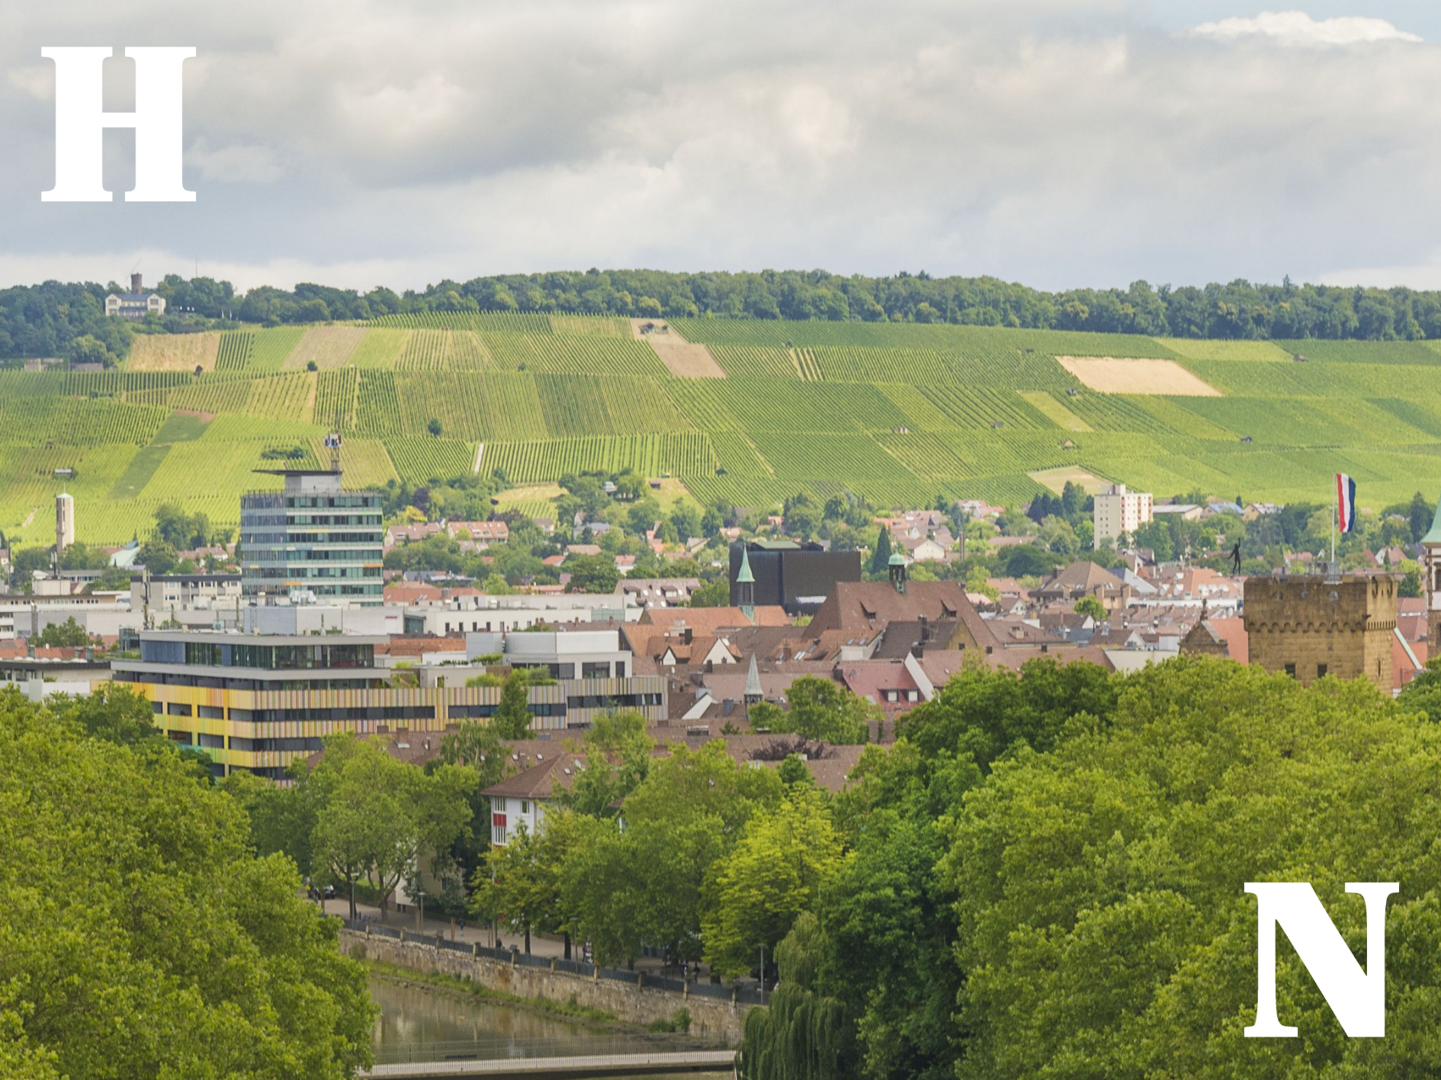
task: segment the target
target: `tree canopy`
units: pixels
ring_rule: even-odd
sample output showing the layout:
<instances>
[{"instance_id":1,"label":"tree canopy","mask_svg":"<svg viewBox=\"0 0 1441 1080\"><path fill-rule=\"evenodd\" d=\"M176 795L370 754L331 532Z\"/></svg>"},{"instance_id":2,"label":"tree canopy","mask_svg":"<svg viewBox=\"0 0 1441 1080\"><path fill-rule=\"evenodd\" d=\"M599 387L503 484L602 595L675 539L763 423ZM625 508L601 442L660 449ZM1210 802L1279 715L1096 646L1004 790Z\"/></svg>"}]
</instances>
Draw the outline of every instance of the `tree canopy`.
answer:
<instances>
[{"instance_id":1,"label":"tree canopy","mask_svg":"<svg viewBox=\"0 0 1441 1080\"><path fill-rule=\"evenodd\" d=\"M245 814L235 802L217 793L168 746L86 735L80 723L0 690L0 930L0 1074L32 1080L100 1076L139 1080L161 1077L347 1078L370 1062L372 1011L363 970L339 952L335 921L319 918L301 896L301 877L288 858L253 854ZM123 731L124 721L91 723L97 733Z\"/></svg>"}]
</instances>

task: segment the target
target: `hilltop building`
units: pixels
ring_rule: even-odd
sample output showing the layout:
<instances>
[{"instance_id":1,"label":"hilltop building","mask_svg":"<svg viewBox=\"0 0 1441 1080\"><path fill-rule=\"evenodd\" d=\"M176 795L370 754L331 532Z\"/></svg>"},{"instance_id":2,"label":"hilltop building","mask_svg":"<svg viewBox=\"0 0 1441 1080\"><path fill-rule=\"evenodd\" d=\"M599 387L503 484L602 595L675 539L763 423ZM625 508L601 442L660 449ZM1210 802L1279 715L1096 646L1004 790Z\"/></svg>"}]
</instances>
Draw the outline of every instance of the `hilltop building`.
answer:
<instances>
[{"instance_id":1,"label":"hilltop building","mask_svg":"<svg viewBox=\"0 0 1441 1080\"><path fill-rule=\"evenodd\" d=\"M144 291L141 274L132 272L130 292L121 294L112 293L107 295L105 302L105 311L107 316L114 316L137 321L145 319L150 313L159 316L164 314L166 307L166 299L157 293Z\"/></svg>"},{"instance_id":2,"label":"hilltop building","mask_svg":"<svg viewBox=\"0 0 1441 1080\"><path fill-rule=\"evenodd\" d=\"M1124 484L1113 484L1094 496L1093 522L1094 530L1094 542L1098 545L1105 541L1114 541L1123 535L1133 534L1140 526L1153 520L1152 494L1148 493L1130 492Z\"/></svg>"},{"instance_id":3,"label":"hilltop building","mask_svg":"<svg viewBox=\"0 0 1441 1080\"><path fill-rule=\"evenodd\" d=\"M1364 676L1385 692L1393 690L1393 641L1397 639L1397 588L1395 580L1382 575L1344 577L1338 574L1286 577L1252 576L1245 581L1243 614L1250 660L1273 672L1284 672L1306 685L1329 674L1348 680Z\"/></svg>"},{"instance_id":4,"label":"hilltop building","mask_svg":"<svg viewBox=\"0 0 1441 1080\"><path fill-rule=\"evenodd\" d=\"M75 506L73 497L67 493L62 493L56 496L56 536L55 551L57 562L69 547L75 543Z\"/></svg>"},{"instance_id":5,"label":"hilltop building","mask_svg":"<svg viewBox=\"0 0 1441 1080\"><path fill-rule=\"evenodd\" d=\"M373 492L343 492L339 468L327 470L256 470L285 478L282 492L252 492L241 497L242 596L252 600L298 600L354 606L377 606L383 602L382 553L384 534L380 494Z\"/></svg>"}]
</instances>

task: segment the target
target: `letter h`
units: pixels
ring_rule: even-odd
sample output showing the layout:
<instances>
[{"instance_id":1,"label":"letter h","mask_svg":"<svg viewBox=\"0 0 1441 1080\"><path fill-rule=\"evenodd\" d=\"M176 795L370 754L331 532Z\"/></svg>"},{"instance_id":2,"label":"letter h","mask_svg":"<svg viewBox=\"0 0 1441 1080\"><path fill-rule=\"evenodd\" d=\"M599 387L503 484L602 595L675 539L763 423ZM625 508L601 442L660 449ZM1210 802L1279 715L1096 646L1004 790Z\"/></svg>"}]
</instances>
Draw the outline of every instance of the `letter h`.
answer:
<instances>
[{"instance_id":1,"label":"letter h","mask_svg":"<svg viewBox=\"0 0 1441 1080\"><path fill-rule=\"evenodd\" d=\"M88 202L113 201L112 193L104 189L102 172L103 128L135 128L135 188L124 195L127 202L194 202L197 196L183 187L182 63L197 54L195 47L127 47L124 54L135 61L135 111L131 113L104 113L102 77L104 60L114 54L110 47L44 47L40 54L54 61L56 74L56 171L54 188L41 193L42 202Z\"/></svg>"}]
</instances>

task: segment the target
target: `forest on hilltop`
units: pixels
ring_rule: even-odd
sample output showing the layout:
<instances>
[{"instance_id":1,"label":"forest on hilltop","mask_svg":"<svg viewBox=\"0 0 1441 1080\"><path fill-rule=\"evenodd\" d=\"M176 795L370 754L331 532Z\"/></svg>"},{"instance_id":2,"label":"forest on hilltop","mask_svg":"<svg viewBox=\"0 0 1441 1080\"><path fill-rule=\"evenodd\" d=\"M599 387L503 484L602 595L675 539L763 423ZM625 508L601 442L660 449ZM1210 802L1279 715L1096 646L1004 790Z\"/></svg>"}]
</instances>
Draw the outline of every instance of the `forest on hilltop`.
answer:
<instances>
[{"instance_id":1,"label":"forest on hilltop","mask_svg":"<svg viewBox=\"0 0 1441 1080\"><path fill-rule=\"evenodd\" d=\"M365 293L304 282L289 291L262 285L240 295L228 281L167 275L155 289L168 299L167 315L136 327L142 333L226 328L239 322L268 325L360 320L424 312L523 312L681 318L699 317L953 324L1239 340L1294 339L1417 340L1441 338L1441 291L1282 284L1229 283L1174 287L1138 281L1126 289L1081 289L1047 292L989 277L933 277L923 272L882 277L842 276L819 270L727 273L595 270L478 277L465 282L442 280L421 291L377 287ZM121 286L51 282L0 290L0 359L46 356L81 358L99 342L114 357L128 352L130 329L104 316L104 296Z\"/></svg>"}]
</instances>

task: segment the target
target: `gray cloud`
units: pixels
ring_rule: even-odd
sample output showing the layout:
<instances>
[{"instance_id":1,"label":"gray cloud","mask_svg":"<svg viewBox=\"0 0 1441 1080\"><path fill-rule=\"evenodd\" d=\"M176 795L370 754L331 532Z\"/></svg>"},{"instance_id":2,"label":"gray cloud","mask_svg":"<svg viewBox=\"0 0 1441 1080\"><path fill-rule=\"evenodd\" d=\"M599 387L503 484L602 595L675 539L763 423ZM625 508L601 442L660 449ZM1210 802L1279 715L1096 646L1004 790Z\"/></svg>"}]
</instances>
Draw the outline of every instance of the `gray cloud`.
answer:
<instances>
[{"instance_id":1,"label":"gray cloud","mask_svg":"<svg viewBox=\"0 0 1441 1080\"><path fill-rule=\"evenodd\" d=\"M0 171L0 278L118 277L143 253L148 272L223 272L242 285L316 279L339 284L416 286L442 277L597 265L703 269L821 266L841 272L989 273L1046 287L1281 276L1440 279L1433 203L1441 50L1380 17L1329 19L1263 13L1162 28L1142 3L1104 2L726 3L539 0L528 3L261 2L245 11L140 3L121 10L85 1L42 12L0 2L9 33L0 46L0 117L10 150ZM186 75L187 178L199 201L185 206L39 204L52 175L53 77L42 44L195 44ZM107 135L107 182L128 187L130 136ZM129 107L126 63L111 61L108 107Z\"/></svg>"}]
</instances>

